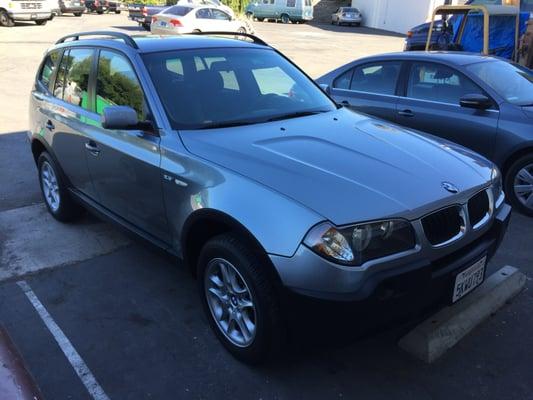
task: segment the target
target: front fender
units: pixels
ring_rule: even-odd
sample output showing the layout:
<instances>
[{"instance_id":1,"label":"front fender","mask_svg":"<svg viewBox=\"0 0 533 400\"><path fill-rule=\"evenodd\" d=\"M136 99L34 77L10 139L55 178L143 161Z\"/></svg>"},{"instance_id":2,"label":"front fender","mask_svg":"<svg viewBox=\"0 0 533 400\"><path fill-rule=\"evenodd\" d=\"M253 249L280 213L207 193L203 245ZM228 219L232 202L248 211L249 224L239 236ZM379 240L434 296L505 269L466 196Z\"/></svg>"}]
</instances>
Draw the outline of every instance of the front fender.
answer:
<instances>
[{"instance_id":1,"label":"front fender","mask_svg":"<svg viewBox=\"0 0 533 400\"><path fill-rule=\"evenodd\" d=\"M178 255L183 255L182 244L185 228L193 216L209 211L226 216L246 229L267 253L288 257L293 255L307 232L315 224L325 219L323 217L297 202L279 193L245 177L210 162L183 154L164 151L162 155L163 190L169 223L173 238L172 246Z\"/></svg>"}]
</instances>

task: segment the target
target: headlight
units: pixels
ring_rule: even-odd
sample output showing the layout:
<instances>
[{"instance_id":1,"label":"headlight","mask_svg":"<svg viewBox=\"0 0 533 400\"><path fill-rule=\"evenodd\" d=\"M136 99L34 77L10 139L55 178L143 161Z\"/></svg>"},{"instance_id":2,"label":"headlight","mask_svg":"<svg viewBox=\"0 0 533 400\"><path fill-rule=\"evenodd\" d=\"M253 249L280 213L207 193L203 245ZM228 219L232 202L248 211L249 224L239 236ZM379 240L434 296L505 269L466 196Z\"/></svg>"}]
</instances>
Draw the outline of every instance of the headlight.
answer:
<instances>
[{"instance_id":1,"label":"headlight","mask_svg":"<svg viewBox=\"0 0 533 400\"><path fill-rule=\"evenodd\" d=\"M304 244L320 255L335 262L347 265L360 265L370 260L405 251L414 248L416 244L414 231L411 224L407 221L397 219L356 225L338 229L328 222L324 222L313 227L305 237Z\"/></svg>"}]
</instances>

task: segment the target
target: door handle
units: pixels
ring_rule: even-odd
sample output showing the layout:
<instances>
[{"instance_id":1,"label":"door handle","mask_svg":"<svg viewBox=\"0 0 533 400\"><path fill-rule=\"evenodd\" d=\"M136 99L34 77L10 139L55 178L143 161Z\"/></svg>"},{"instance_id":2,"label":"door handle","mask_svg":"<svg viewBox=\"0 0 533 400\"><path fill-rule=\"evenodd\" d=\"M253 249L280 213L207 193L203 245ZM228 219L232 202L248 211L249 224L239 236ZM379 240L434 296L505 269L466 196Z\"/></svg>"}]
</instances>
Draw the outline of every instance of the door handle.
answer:
<instances>
[{"instance_id":1,"label":"door handle","mask_svg":"<svg viewBox=\"0 0 533 400\"><path fill-rule=\"evenodd\" d=\"M408 109L404 110L398 111L398 113L400 116L409 117L414 117L414 114L411 110Z\"/></svg>"},{"instance_id":2,"label":"door handle","mask_svg":"<svg viewBox=\"0 0 533 400\"><path fill-rule=\"evenodd\" d=\"M52 131L56 128L55 127L52 121L50 120L48 120L45 126L48 130Z\"/></svg>"},{"instance_id":3,"label":"door handle","mask_svg":"<svg viewBox=\"0 0 533 400\"><path fill-rule=\"evenodd\" d=\"M340 103L345 106L350 106L350 105L349 101L345 100L344 100Z\"/></svg>"},{"instance_id":4,"label":"door handle","mask_svg":"<svg viewBox=\"0 0 533 400\"><path fill-rule=\"evenodd\" d=\"M100 151L97 146L95 142L91 140L90 142L85 143L85 147L92 155L97 156L99 155Z\"/></svg>"}]
</instances>

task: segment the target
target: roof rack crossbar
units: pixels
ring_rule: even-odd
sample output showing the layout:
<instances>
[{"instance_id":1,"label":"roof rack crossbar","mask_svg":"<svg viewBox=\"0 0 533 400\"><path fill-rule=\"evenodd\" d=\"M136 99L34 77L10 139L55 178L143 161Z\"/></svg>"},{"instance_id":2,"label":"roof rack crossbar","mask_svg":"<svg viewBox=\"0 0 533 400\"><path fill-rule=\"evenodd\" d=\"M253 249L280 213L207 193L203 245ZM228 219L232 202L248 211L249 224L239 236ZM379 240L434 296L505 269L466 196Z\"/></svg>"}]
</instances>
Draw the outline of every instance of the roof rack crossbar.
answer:
<instances>
[{"instance_id":1,"label":"roof rack crossbar","mask_svg":"<svg viewBox=\"0 0 533 400\"><path fill-rule=\"evenodd\" d=\"M76 42L82 36L107 36L123 40L126 44L138 50L138 44L133 40L131 36L121 32L111 31L91 31L89 32L83 32L71 34L65 36L57 40L56 44L64 43L67 39L71 39Z\"/></svg>"},{"instance_id":2,"label":"roof rack crossbar","mask_svg":"<svg viewBox=\"0 0 533 400\"><path fill-rule=\"evenodd\" d=\"M221 35L228 36L240 36L252 39L253 43L262 45L267 46L269 46L265 41L254 35L249 33L240 32L218 31L208 31L206 32L192 32L189 34L198 35L202 35L223 36Z\"/></svg>"}]
</instances>

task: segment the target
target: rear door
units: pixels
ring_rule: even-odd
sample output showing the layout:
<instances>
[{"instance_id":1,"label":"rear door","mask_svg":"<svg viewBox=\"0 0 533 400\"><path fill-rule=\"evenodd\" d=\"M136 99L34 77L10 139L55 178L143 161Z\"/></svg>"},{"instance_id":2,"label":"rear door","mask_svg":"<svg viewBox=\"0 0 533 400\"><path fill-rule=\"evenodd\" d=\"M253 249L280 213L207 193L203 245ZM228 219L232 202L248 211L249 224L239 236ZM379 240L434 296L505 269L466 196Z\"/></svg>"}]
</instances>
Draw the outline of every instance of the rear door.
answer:
<instances>
[{"instance_id":1,"label":"rear door","mask_svg":"<svg viewBox=\"0 0 533 400\"><path fill-rule=\"evenodd\" d=\"M355 66L342 74L333 81L331 92L337 102L353 110L366 113L372 115L395 122L396 118L396 103L398 102L397 89L402 65L402 61L377 61Z\"/></svg>"},{"instance_id":2,"label":"rear door","mask_svg":"<svg viewBox=\"0 0 533 400\"><path fill-rule=\"evenodd\" d=\"M52 71L55 67L59 53L52 53L43 66L41 81L39 85L41 90L34 92L31 97L38 102L39 122L39 134L45 137L65 174L74 187L91 198L96 199L96 195L91 182L85 155L84 144L86 140L85 124L90 120L90 113L89 109L90 97L88 86L94 55L94 49L77 47L64 51L56 71Z\"/></svg>"},{"instance_id":3,"label":"rear door","mask_svg":"<svg viewBox=\"0 0 533 400\"><path fill-rule=\"evenodd\" d=\"M406 126L433 134L468 147L491 159L494 149L494 143L498 125L499 111L495 102L493 107L487 110L477 110L460 106L460 98L467 94L482 94L490 97L480 87L459 71L454 68L443 64L430 62L412 62L407 72L407 79L405 97L400 98L397 105L398 118L397 122Z\"/></svg>"},{"instance_id":4,"label":"rear door","mask_svg":"<svg viewBox=\"0 0 533 400\"><path fill-rule=\"evenodd\" d=\"M86 144L87 159L94 186L104 207L160 240L170 242L162 193L162 178L160 170L160 137L138 130L112 130L104 129L99 122L90 128L91 135ZM93 105L95 118L100 118L105 107L115 105L129 106L136 110L140 121L151 120L151 115L140 82L134 69L126 56L121 53L102 49L98 56L95 84L95 99Z\"/></svg>"}]
</instances>

